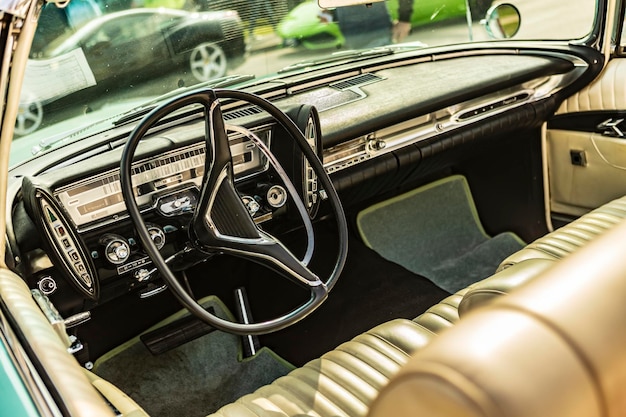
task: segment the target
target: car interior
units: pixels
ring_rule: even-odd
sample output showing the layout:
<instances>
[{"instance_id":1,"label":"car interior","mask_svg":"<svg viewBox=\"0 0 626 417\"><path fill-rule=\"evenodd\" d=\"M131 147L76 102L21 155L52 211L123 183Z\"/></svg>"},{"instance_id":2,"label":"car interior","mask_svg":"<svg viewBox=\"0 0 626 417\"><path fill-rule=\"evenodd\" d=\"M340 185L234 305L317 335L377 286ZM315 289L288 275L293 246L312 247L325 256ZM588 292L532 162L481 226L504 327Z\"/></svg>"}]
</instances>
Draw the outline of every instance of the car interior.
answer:
<instances>
[{"instance_id":1,"label":"car interior","mask_svg":"<svg viewBox=\"0 0 626 417\"><path fill-rule=\"evenodd\" d=\"M43 415L122 416L411 416L620 416L626 409L621 389L626 379L623 318L626 313L623 246L626 193L620 122L626 108L626 65L611 48L613 33L600 28L622 25L625 3L599 2L600 16L608 16L586 43L553 42L548 45L512 41L433 48L424 54L384 52L330 62L305 73L287 71L270 80L250 80L243 89L202 88L168 98L163 103L125 115L111 129L13 166L0 184L7 196L0 287L3 335L29 370L23 377Z\"/></svg>"}]
</instances>

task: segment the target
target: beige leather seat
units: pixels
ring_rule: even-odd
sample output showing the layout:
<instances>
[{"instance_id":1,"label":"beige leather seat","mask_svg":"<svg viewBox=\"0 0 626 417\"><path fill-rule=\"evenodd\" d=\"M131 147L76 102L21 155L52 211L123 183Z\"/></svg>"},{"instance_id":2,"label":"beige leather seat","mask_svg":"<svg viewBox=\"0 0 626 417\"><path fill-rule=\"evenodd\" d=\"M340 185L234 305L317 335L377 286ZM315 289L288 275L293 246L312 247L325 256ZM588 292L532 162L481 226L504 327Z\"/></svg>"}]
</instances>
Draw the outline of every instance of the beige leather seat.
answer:
<instances>
[{"instance_id":1,"label":"beige leather seat","mask_svg":"<svg viewBox=\"0 0 626 417\"><path fill-rule=\"evenodd\" d=\"M614 227L626 218L626 196L610 202L588 213L574 221L534 241L521 250L508 257L500 264L498 271L524 260L538 258L557 260L565 257L591 242Z\"/></svg>"},{"instance_id":2,"label":"beige leather seat","mask_svg":"<svg viewBox=\"0 0 626 417\"><path fill-rule=\"evenodd\" d=\"M543 259L536 259L523 262L469 287L447 298L413 320L398 319L383 324L338 347L330 352L251 394L247 395L217 411L213 416L232 417L257 416L277 417L282 416L345 416L354 417L366 415L371 403L389 381L408 361L411 355L432 342L440 331L450 327L469 311L537 276L555 262Z\"/></svg>"},{"instance_id":3,"label":"beige leather seat","mask_svg":"<svg viewBox=\"0 0 626 417\"><path fill-rule=\"evenodd\" d=\"M626 345L626 251L625 246L626 222L616 228L561 262L509 296L500 298L486 307L472 312L460 322L419 351L382 391L370 410L370 417L437 416L566 417L626 416L626 355L623 350Z\"/></svg>"},{"instance_id":4,"label":"beige leather seat","mask_svg":"<svg viewBox=\"0 0 626 417\"><path fill-rule=\"evenodd\" d=\"M415 319L415 322L436 333L453 326L458 321L460 317L476 307L486 303L495 297L506 294L521 285L539 275L555 262L551 260L542 258L530 259L519 262L512 267L503 270L483 280L469 286L447 297L427 310Z\"/></svg>"}]
</instances>

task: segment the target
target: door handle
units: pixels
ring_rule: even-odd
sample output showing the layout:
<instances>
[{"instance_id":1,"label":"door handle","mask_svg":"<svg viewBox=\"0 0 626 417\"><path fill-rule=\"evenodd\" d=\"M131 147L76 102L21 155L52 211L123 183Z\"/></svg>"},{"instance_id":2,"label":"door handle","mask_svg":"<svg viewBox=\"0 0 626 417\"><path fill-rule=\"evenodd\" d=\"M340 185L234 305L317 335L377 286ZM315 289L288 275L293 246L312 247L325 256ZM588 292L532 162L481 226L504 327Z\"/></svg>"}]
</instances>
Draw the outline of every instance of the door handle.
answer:
<instances>
[{"instance_id":1,"label":"door handle","mask_svg":"<svg viewBox=\"0 0 626 417\"><path fill-rule=\"evenodd\" d=\"M616 119L610 118L597 125L597 129L601 131L602 134L607 136L623 138L625 135L623 131L621 130L620 125L625 119Z\"/></svg>"}]
</instances>

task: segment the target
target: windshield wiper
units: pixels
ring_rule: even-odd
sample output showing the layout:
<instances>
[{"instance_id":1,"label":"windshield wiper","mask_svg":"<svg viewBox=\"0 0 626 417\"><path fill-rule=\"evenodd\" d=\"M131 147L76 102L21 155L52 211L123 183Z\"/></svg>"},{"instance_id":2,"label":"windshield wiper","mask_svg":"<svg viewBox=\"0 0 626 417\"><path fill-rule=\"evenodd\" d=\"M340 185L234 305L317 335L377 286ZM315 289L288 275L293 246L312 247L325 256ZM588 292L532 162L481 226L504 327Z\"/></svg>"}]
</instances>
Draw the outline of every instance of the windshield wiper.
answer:
<instances>
[{"instance_id":1,"label":"windshield wiper","mask_svg":"<svg viewBox=\"0 0 626 417\"><path fill-rule=\"evenodd\" d=\"M372 57L391 55L397 52L398 48L392 45L392 46L379 47L365 50L351 50L338 52L334 53L327 57L321 59L308 61L302 61L285 67L279 70L278 74L298 69L319 66L345 60L355 60L368 59Z\"/></svg>"},{"instance_id":2,"label":"windshield wiper","mask_svg":"<svg viewBox=\"0 0 626 417\"><path fill-rule=\"evenodd\" d=\"M36 145L31 148L31 154L34 156L41 154L59 144L64 142L68 143L72 141L74 138L83 136L85 132L89 131L94 127L115 119L117 116L110 117L85 126L80 127L51 136L44 138Z\"/></svg>"},{"instance_id":3,"label":"windshield wiper","mask_svg":"<svg viewBox=\"0 0 626 417\"><path fill-rule=\"evenodd\" d=\"M158 103L169 98L174 97L183 92L195 88L209 87L212 88L222 88L227 87L254 79L255 75L230 75L189 86L176 89L150 100L145 103L130 110L85 126L81 127L42 139L38 144L32 147L31 153L34 157L48 150L61 143L70 143L74 138L82 136L85 132L89 131L94 127L110 121L112 126L118 126L136 119L145 115L154 109Z\"/></svg>"},{"instance_id":4,"label":"windshield wiper","mask_svg":"<svg viewBox=\"0 0 626 417\"><path fill-rule=\"evenodd\" d=\"M282 73L298 69L306 68L324 65L346 60L359 60L382 56L391 55L400 52L402 52L425 48L427 45L418 41L402 43L362 50L351 50L336 52L327 57L321 59L309 61L303 61L295 63L280 69L277 73Z\"/></svg>"},{"instance_id":5,"label":"windshield wiper","mask_svg":"<svg viewBox=\"0 0 626 417\"><path fill-rule=\"evenodd\" d=\"M185 87L181 87L159 96L144 103L122 114L118 119L113 122L113 126L117 126L132 121L147 114L155 108L157 104L163 101L176 96L183 92L204 87L215 88L224 88L255 79L255 75L249 74L241 75L230 75Z\"/></svg>"}]
</instances>

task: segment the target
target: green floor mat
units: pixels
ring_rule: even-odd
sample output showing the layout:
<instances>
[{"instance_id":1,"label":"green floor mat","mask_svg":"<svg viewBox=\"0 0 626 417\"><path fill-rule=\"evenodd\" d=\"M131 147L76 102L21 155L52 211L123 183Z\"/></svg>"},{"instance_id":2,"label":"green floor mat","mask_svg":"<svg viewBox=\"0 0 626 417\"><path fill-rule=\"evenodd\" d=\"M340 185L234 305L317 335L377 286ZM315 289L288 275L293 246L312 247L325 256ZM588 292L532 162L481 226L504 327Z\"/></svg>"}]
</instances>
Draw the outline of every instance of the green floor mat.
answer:
<instances>
[{"instance_id":1,"label":"green floor mat","mask_svg":"<svg viewBox=\"0 0 626 417\"><path fill-rule=\"evenodd\" d=\"M524 246L523 241L513 233L506 232L493 237L488 236L480 223L477 213L466 179L462 176L452 176L369 207L358 214L357 223L361 236L366 244L385 258L397 263L414 272L430 279L442 288L452 293L470 284L492 275L502 260Z\"/></svg>"},{"instance_id":2,"label":"green floor mat","mask_svg":"<svg viewBox=\"0 0 626 417\"><path fill-rule=\"evenodd\" d=\"M289 372L294 367L266 348L262 348L254 358L241 360L240 337L219 331L215 331L160 355L154 357L137 337L105 355L95 362L94 372L117 386L137 402L152 416L204 416L258 388ZM230 314L219 300L212 296L202 301L205 307L212 306L219 317L232 319ZM182 317L187 312L181 312L153 328L162 326L176 318Z\"/></svg>"}]
</instances>

